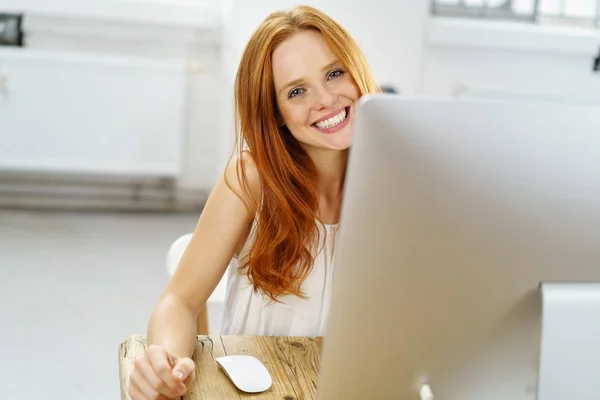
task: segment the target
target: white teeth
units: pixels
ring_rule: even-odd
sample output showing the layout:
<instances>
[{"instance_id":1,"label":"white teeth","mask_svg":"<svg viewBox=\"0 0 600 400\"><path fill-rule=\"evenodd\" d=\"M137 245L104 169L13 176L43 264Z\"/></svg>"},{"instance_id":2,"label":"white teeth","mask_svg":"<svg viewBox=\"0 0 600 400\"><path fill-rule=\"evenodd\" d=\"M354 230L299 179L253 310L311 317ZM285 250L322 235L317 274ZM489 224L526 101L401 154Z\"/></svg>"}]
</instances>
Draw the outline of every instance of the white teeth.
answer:
<instances>
[{"instance_id":1,"label":"white teeth","mask_svg":"<svg viewBox=\"0 0 600 400\"><path fill-rule=\"evenodd\" d=\"M318 128L322 129L326 129L331 128L337 125L345 120L347 115L345 107L340 113L326 120L319 122L315 124Z\"/></svg>"}]
</instances>

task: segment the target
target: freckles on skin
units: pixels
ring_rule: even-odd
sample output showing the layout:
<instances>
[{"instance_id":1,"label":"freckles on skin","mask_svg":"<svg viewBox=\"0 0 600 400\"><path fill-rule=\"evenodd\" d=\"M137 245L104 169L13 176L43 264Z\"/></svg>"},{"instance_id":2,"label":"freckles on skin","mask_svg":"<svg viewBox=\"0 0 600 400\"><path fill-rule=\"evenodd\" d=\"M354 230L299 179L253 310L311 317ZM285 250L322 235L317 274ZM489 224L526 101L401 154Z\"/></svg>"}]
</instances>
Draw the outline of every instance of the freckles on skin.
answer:
<instances>
[{"instance_id":1,"label":"freckles on skin","mask_svg":"<svg viewBox=\"0 0 600 400\"><path fill-rule=\"evenodd\" d=\"M298 79L313 78L322 74L322 67L337 59L334 53L330 50L321 34L314 31L304 31L294 35L287 39L276 48L272 55L272 64L274 83L278 99L287 99L287 92L283 93L281 91L287 83Z\"/></svg>"},{"instance_id":2,"label":"freckles on skin","mask_svg":"<svg viewBox=\"0 0 600 400\"><path fill-rule=\"evenodd\" d=\"M274 50L272 57L273 80L280 125L286 125L292 135L305 147L338 150L347 149L351 144L352 138L354 110L351 109L358 98L359 91L349 72L329 48L321 34L313 31L303 31L287 39ZM316 121L321 121L339 112L343 108L350 110L348 123L335 130L324 130L313 125Z\"/></svg>"}]
</instances>

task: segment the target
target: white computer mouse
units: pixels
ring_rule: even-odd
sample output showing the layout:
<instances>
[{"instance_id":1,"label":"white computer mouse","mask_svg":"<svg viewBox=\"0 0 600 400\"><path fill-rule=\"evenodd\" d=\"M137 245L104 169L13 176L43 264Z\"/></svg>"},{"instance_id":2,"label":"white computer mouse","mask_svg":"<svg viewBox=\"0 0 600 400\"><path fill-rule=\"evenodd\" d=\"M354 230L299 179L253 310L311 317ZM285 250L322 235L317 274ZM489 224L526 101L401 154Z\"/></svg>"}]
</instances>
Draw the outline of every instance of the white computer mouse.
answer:
<instances>
[{"instance_id":1,"label":"white computer mouse","mask_svg":"<svg viewBox=\"0 0 600 400\"><path fill-rule=\"evenodd\" d=\"M258 393L268 390L272 384L272 378L265 366L255 357L247 355L231 355L220 357L215 359L220 365L233 384L241 391L249 393Z\"/></svg>"}]
</instances>

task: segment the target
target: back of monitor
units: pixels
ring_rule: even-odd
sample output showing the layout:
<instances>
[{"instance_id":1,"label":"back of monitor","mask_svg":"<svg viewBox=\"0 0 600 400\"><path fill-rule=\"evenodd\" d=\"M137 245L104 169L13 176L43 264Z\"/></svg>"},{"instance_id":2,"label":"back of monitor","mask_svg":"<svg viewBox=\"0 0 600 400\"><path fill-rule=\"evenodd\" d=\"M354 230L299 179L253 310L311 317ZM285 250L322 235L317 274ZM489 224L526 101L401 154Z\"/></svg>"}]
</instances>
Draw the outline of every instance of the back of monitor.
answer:
<instances>
[{"instance_id":1,"label":"back of monitor","mask_svg":"<svg viewBox=\"0 0 600 400\"><path fill-rule=\"evenodd\" d=\"M592 107L493 101L413 99L384 95L362 99L357 115L355 141L350 155L331 307L318 386L318 399L395 399L418 400L420 384L430 383L437 400L535 400L537 391L542 319L541 282L600 282L600 109ZM600 345L589 349L590 358L600 360Z\"/></svg>"}]
</instances>

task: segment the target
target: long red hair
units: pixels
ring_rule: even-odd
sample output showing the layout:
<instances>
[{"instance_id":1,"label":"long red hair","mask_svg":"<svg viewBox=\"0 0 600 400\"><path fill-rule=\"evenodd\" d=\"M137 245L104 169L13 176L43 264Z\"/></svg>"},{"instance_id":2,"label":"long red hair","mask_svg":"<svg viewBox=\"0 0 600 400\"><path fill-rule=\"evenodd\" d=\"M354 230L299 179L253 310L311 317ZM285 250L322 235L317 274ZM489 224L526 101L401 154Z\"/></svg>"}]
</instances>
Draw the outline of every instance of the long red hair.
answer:
<instances>
[{"instance_id":1,"label":"long red hair","mask_svg":"<svg viewBox=\"0 0 600 400\"><path fill-rule=\"evenodd\" d=\"M247 44L240 63L235 81L236 149L239 154L248 150L260 176L261 198L256 207L254 242L248 253L241 261L242 269L246 271L253 287L275 301L282 296L293 295L304 297L301 287L303 282L311 271L317 246L320 240L317 223L319 205L316 187L318 176L316 168L308 155L286 127L281 127L275 96L272 68L272 54L276 47L295 33L307 30L318 31L353 79L361 95L381 91L372 78L367 62L355 41L343 28L327 15L313 7L299 6L287 11L278 11L268 16L256 30ZM251 199L244 165L241 161L238 165L238 175L247 199Z\"/></svg>"}]
</instances>

